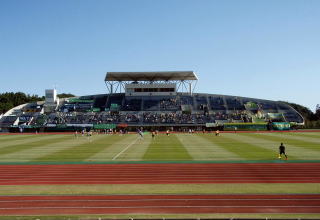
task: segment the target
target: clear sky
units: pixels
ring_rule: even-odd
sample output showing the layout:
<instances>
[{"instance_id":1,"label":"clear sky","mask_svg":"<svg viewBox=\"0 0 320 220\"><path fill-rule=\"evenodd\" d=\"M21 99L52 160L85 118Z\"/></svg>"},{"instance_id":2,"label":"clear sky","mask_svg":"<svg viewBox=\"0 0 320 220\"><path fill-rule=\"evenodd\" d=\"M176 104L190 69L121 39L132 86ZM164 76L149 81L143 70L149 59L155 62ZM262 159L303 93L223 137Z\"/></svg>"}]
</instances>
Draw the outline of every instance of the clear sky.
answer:
<instances>
[{"instance_id":1,"label":"clear sky","mask_svg":"<svg viewBox=\"0 0 320 220\"><path fill-rule=\"evenodd\" d=\"M20 91L30 94L44 95L44 90L56 86L59 92L72 93L78 95L99 94L107 92L104 82L105 73L109 71L147 71L192 70L198 74L197 92L240 96L294 102L308 107L314 111L316 104L320 103L320 1L270 0L265 1L225 0L116 0L112 1L104 0L0 0L0 92Z\"/></svg>"}]
</instances>

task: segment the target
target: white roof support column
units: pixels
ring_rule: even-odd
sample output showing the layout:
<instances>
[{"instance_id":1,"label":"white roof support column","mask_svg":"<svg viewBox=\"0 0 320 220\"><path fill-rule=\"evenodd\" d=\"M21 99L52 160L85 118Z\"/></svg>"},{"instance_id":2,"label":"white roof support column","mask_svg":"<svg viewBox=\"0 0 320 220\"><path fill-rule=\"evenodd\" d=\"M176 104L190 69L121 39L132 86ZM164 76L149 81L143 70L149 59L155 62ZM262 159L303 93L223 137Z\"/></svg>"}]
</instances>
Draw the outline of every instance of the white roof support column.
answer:
<instances>
[{"instance_id":1,"label":"white roof support column","mask_svg":"<svg viewBox=\"0 0 320 220\"><path fill-rule=\"evenodd\" d=\"M192 94L198 79L197 75L192 71L162 71L158 72L107 72L105 79L105 81L109 94L125 91L125 85L131 83L147 84L160 83L164 83L173 82L177 84L177 91L184 92L188 92L186 93Z\"/></svg>"}]
</instances>

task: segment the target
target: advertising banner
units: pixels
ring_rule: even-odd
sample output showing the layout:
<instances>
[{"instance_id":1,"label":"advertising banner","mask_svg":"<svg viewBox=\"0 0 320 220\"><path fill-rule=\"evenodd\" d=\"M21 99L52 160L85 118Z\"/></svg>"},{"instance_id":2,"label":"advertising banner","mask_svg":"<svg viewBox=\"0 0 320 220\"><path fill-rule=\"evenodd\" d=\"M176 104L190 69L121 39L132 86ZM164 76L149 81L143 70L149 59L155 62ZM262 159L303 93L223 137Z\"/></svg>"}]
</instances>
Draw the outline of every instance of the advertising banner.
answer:
<instances>
[{"instance_id":1,"label":"advertising banner","mask_svg":"<svg viewBox=\"0 0 320 220\"><path fill-rule=\"evenodd\" d=\"M233 130L231 131L240 130L253 130L258 131L263 130L267 130L267 123L225 123L224 126L224 130Z\"/></svg>"},{"instance_id":2,"label":"advertising banner","mask_svg":"<svg viewBox=\"0 0 320 220\"><path fill-rule=\"evenodd\" d=\"M216 127L218 125L215 123L206 123L206 127Z\"/></svg>"},{"instance_id":3,"label":"advertising banner","mask_svg":"<svg viewBox=\"0 0 320 220\"><path fill-rule=\"evenodd\" d=\"M116 124L96 124L92 127L95 129L112 129L116 128Z\"/></svg>"},{"instance_id":4,"label":"advertising banner","mask_svg":"<svg viewBox=\"0 0 320 220\"><path fill-rule=\"evenodd\" d=\"M93 127L93 124L67 124L68 127Z\"/></svg>"},{"instance_id":5,"label":"advertising banner","mask_svg":"<svg viewBox=\"0 0 320 220\"><path fill-rule=\"evenodd\" d=\"M283 119L284 118L282 113L267 113L268 117L271 119Z\"/></svg>"},{"instance_id":6,"label":"advertising banner","mask_svg":"<svg viewBox=\"0 0 320 220\"><path fill-rule=\"evenodd\" d=\"M273 122L272 125L273 125L273 129L276 130L290 130L291 126L289 122Z\"/></svg>"}]
</instances>

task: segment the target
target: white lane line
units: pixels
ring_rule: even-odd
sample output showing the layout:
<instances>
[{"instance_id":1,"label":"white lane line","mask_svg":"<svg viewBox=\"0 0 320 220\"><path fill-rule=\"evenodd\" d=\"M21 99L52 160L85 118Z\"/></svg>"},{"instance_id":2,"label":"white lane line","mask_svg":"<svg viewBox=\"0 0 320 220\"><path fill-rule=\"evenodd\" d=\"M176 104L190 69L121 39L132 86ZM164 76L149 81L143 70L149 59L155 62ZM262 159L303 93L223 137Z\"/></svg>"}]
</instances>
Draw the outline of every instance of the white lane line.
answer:
<instances>
[{"instance_id":1,"label":"white lane line","mask_svg":"<svg viewBox=\"0 0 320 220\"><path fill-rule=\"evenodd\" d=\"M140 138L136 138L133 142L128 145L128 146L115 156L111 159L114 160L116 159L124 152L137 142L137 140Z\"/></svg>"},{"instance_id":2,"label":"white lane line","mask_svg":"<svg viewBox=\"0 0 320 220\"><path fill-rule=\"evenodd\" d=\"M188 205L190 206L125 206L127 207L121 206L117 206L113 207L107 206L105 207L101 206L93 207L95 206L89 207L78 206L72 207L63 207L65 206L59 207L20 207L0 208L0 210L21 210L28 209L26 210L41 209L133 209L140 208L138 209L145 208L145 209L152 208L202 208L319 208L320 206L294 206L296 205L290 206L240 206L192 206Z\"/></svg>"}]
</instances>

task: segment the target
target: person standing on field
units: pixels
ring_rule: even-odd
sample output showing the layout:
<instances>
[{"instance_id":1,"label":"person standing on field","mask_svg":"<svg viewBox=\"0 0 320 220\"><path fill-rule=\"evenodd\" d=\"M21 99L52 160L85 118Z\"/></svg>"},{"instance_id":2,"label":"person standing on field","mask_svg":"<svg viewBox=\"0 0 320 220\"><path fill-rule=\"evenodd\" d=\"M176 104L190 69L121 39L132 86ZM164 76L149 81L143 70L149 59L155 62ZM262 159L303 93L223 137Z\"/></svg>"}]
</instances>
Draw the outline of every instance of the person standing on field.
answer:
<instances>
[{"instance_id":1,"label":"person standing on field","mask_svg":"<svg viewBox=\"0 0 320 220\"><path fill-rule=\"evenodd\" d=\"M281 159L283 157L281 156L283 153L283 156L284 154L286 161L288 157L287 156L285 152L285 147L282 142L279 147L279 157L277 158Z\"/></svg>"},{"instance_id":2,"label":"person standing on field","mask_svg":"<svg viewBox=\"0 0 320 220\"><path fill-rule=\"evenodd\" d=\"M139 134L141 140L142 138L143 140L143 134L141 130L137 129L137 133Z\"/></svg>"}]
</instances>

